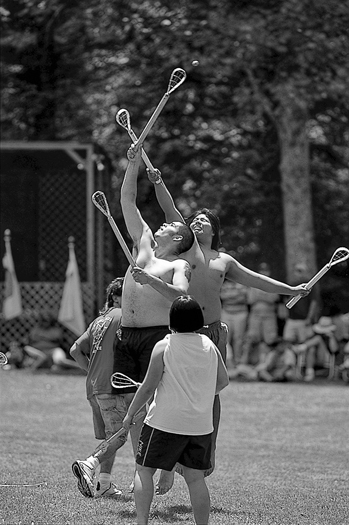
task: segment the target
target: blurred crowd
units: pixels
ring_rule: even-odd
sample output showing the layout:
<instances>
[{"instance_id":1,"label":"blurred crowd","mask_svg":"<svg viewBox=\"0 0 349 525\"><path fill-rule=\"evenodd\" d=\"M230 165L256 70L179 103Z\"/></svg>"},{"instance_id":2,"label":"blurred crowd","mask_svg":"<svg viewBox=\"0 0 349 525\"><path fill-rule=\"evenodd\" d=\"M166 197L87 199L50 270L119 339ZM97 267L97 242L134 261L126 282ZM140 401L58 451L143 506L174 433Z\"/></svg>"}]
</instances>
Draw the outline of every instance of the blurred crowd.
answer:
<instances>
[{"instance_id":1,"label":"blurred crowd","mask_svg":"<svg viewBox=\"0 0 349 525\"><path fill-rule=\"evenodd\" d=\"M344 315L333 311L333 315L320 315L327 310L320 311L318 300L313 292L299 301L291 309L285 308L289 297L268 293L227 280L223 284L221 291L222 314L221 319L228 326L227 363L230 379L243 378L250 380L269 381L291 381L298 380L310 382L319 377L349 381L349 314ZM309 278L306 266L300 263L295 269L297 282L306 282ZM258 272L270 276L270 268L265 262L258 267Z\"/></svg>"},{"instance_id":2,"label":"blurred crowd","mask_svg":"<svg viewBox=\"0 0 349 525\"><path fill-rule=\"evenodd\" d=\"M277 381L292 381L297 380L310 382L319 377L342 380L349 383L349 313L345 314L334 312L330 315L321 315L317 297L312 293L303 298L290 309L286 308L286 303L289 297L265 292L255 288L249 288L239 283L225 280L221 289L222 321L227 325L228 331L227 354L227 366L230 379L240 378L270 382ZM37 324L23 340L11 342L6 353L9 362L2 369L20 368L35 371L42 369L58 372L75 369L80 370L79 366L63 348L63 335L62 328L50 311L44 311L39 315ZM308 280L307 268L300 264L295 267L298 282L304 282ZM262 263L258 269L259 273L269 276L271 271L267 263Z\"/></svg>"}]
</instances>

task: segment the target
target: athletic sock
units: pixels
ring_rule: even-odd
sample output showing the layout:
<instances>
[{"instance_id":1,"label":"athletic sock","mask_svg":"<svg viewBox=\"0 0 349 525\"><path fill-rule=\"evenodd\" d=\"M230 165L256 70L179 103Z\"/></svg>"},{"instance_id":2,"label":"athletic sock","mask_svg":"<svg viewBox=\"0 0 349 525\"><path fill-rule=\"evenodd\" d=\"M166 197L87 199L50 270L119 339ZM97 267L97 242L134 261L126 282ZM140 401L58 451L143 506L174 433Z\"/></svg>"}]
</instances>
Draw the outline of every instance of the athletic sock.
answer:
<instances>
[{"instance_id":1,"label":"athletic sock","mask_svg":"<svg viewBox=\"0 0 349 525\"><path fill-rule=\"evenodd\" d=\"M111 474L109 473L100 473L99 477L100 487L101 490L107 489L110 487L111 483Z\"/></svg>"}]
</instances>

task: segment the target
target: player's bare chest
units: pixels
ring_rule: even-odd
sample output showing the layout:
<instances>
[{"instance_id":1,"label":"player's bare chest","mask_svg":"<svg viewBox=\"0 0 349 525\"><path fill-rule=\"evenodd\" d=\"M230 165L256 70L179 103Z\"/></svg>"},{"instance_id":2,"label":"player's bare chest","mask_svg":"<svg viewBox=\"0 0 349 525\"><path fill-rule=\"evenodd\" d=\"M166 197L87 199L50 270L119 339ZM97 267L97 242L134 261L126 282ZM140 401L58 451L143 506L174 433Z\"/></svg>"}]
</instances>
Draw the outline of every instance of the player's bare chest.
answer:
<instances>
[{"instance_id":1,"label":"player's bare chest","mask_svg":"<svg viewBox=\"0 0 349 525\"><path fill-rule=\"evenodd\" d=\"M173 263L170 261L159 259L151 259L153 260L147 262L144 266L144 270L149 273L155 276L160 278L164 278L167 276L171 276L173 272Z\"/></svg>"},{"instance_id":2,"label":"player's bare chest","mask_svg":"<svg viewBox=\"0 0 349 525\"><path fill-rule=\"evenodd\" d=\"M192 278L203 282L206 280L214 281L216 283L220 283L224 280L225 272L225 267L223 263L217 258L206 258L203 256L199 258L198 257L193 260L191 264L192 274Z\"/></svg>"}]
</instances>

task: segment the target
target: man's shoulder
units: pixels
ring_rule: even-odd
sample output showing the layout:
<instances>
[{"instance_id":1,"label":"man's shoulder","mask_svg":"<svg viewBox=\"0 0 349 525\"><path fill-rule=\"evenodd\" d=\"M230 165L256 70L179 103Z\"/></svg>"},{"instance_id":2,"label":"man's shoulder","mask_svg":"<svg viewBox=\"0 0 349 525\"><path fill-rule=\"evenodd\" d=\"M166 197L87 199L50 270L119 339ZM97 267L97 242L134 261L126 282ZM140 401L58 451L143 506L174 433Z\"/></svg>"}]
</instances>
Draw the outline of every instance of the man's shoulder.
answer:
<instances>
[{"instance_id":1,"label":"man's shoulder","mask_svg":"<svg viewBox=\"0 0 349 525\"><path fill-rule=\"evenodd\" d=\"M190 264L186 257L185 256L187 252L176 255L170 255L166 256L163 258L160 257L156 258L159 262L161 265L161 261L166 261L166 265L168 265L172 267L173 268L181 268L185 267L189 264Z\"/></svg>"},{"instance_id":2,"label":"man's shoulder","mask_svg":"<svg viewBox=\"0 0 349 525\"><path fill-rule=\"evenodd\" d=\"M210 260L210 265L225 270L232 264L236 263L236 261L232 256L225 252L213 250L212 249L205 252L203 252L206 256L207 260Z\"/></svg>"},{"instance_id":3,"label":"man's shoulder","mask_svg":"<svg viewBox=\"0 0 349 525\"><path fill-rule=\"evenodd\" d=\"M188 266L189 262L180 255L180 256L176 258L172 261L174 266L182 268L186 268Z\"/></svg>"},{"instance_id":4,"label":"man's shoulder","mask_svg":"<svg viewBox=\"0 0 349 525\"><path fill-rule=\"evenodd\" d=\"M117 320L121 318L122 311L121 308L115 307L116 308L112 308L107 314L109 316L114 320L115 319Z\"/></svg>"},{"instance_id":5,"label":"man's shoulder","mask_svg":"<svg viewBox=\"0 0 349 525\"><path fill-rule=\"evenodd\" d=\"M89 330L92 330L99 326L109 324L114 321L119 321L121 318L122 312L121 308L111 308L104 313L95 318L89 326Z\"/></svg>"}]
</instances>

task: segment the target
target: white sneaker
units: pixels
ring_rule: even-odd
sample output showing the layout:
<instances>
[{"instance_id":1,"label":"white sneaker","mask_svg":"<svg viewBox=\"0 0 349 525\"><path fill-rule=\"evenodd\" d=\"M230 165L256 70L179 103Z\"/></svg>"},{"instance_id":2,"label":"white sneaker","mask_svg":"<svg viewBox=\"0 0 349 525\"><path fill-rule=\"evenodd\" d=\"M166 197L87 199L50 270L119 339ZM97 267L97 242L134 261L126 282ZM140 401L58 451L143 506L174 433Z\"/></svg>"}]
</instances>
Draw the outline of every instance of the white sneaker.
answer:
<instances>
[{"instance_id":1,"label":"white sneaker","mask_svg":"<svg viewBox=\"0 0 349 525\"><path fill-rule=\"evenodd\" d=\"M86 497L94 497L94 478L95 474L94 469L89 466L86 461L76 460L72 465L73 474L77 477L78 481L78 488L82 494Z\"/></svg>"},{"instance_id":2,"label":"white sneaker","mask_svg":"<svg viewBox=\"0 0 349 525\"><path fill-rule=\"evenodd\" d=\"M99 483L98 481L97 485L94 498L107 497L111 498L119 496L123 493L121 491L117 489L114 483L110 483L110 485L105 489L106 488L101 489L100 481Z\"/></svg>"}]
</instances>

